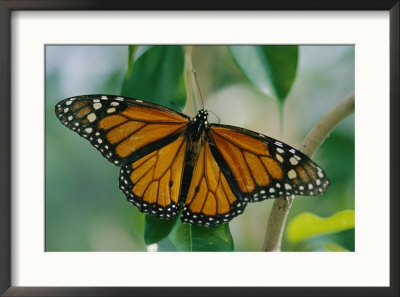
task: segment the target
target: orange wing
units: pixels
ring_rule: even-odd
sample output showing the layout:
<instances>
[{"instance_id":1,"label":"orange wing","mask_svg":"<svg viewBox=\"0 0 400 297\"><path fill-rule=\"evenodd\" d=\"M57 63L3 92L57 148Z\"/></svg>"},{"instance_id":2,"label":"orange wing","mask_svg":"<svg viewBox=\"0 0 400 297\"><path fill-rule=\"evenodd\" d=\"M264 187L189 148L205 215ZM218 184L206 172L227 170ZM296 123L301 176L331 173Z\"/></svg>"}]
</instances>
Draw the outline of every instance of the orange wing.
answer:
<instances>
[{"instance_id":1,"label":"orange wing","mask_svg":"<svg viewBox=\"0 0 400 297\"><path fill-rule=\"evenodd\" d=\"M119 182L120 188L126 195L128 200L137 206L139 210L146 213L150 213L159 217L169 219L177 215L179 208L179 201L183 169L185 161L186 144L186 139L184 135L180 135L177 139L165 146L148 154L137 161L127 164L121 168Z\"/></svg>"},{"instance_id":2,"label":"orange wing","mask_svg":"<svg viewBox=\"0 0 400 297\"><path fill-rule=\"evenodd\" d=\"M327 190L329 186L329 179L323 170L309 158L297 150L281 142L263 135L241 128L230 126L213 124L210 128L208 135L210 143L212 143L211 150L219 166L224 169L224 173L228 182L237 195L242 200L251 202L283 196L298 195L308 196L321 194Z\"/></svg>"},{"instance_id":3,"label":"orange wing","mask_svg":"<svg viewBox=\"0 0 400 297\"><path fill-rule=\"evenodd\" d=\"M228 183L220 167L213 156L211 152L209 143L206 141L202 146L197 160L194 167L190 184L184 204L181 220L188 223L197 225L214 226L227 222L244 211L246 204L236 197Z\"/></svg>"},{"instance_id":4,"label":"orange wing","mask_svg":"<svg viewBox=\"0 0 400 297\"><path fill-rule=\"evenodd\" d=\"M175 111L162 106L124 97L99 95L89 95L65 99L56 105L56 115L64 125L80 134L83 137L88 139L94 147L100 151L105 158L117 165L122 165L130 161L136 160L158 149L174 140L185 131L189 121L189 117Z\"/></svg>"}]
</instances>

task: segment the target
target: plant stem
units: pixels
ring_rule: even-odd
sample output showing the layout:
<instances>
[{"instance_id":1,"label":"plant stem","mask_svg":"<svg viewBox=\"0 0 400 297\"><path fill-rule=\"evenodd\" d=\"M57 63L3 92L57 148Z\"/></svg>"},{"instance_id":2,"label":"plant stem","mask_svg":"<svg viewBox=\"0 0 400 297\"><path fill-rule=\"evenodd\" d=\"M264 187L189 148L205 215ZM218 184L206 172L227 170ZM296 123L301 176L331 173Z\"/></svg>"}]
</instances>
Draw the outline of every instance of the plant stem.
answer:
<instances>
[{"instance_id":1,"label":"plant stem","mask_svg":"<svg viewBox=\"0 0 400 297\"><path fill-rule=\"evenodd\" d=\"M304 140L299 150L310 157L314 154L338 123L349 115L354 112L355 104L354 92L349 95L326 114L310 131ZM264 242L262 249L264 251L280 251L283 232L288 214L294 198L294 196L290 197L280 197L275 200L272 208L267 226Z\"/></svg>"},{"instance_id":2,"label":"plant stem","mask_svg":"<svg viewBox=\"0 0 400 297\"><path fill-rule=\"evenodd\" d=\"M186 88L186 97L187 95L186 101L185 112L189 114L195 114L196 112L196 96L194 79L192 71L193 67L192 62L192 58L193 46L184 46L185 56L185 61L184 76Z\"/></svg>"}]
</instances>

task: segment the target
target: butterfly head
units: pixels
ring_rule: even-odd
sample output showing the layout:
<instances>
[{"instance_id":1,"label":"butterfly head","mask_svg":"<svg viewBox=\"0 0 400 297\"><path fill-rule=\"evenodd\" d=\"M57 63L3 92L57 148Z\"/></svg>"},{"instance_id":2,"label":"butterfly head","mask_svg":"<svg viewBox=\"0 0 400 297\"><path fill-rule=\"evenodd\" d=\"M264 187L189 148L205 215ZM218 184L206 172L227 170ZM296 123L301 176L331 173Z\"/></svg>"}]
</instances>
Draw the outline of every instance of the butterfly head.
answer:
<instances>
[{"instance_id":1,"label":"butterfly head","mask_svg":"<svg viewBox=\"0 0 400 297\"><path fill-rule=\"evenodd\" d=\"M208 111L201 109L193 119L192 121L198 125L202 125L206 127L209 125L208 120Z\"/></svg>"}]
</instances>

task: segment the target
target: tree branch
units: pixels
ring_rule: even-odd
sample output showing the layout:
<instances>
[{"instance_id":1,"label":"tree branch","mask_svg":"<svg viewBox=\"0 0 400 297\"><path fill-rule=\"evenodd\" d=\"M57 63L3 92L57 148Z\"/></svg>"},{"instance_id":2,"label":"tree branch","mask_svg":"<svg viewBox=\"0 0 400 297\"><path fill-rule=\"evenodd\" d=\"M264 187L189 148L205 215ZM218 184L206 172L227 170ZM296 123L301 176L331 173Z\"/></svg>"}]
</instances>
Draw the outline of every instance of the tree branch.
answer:
<instances>
[{"instance_id":1,"label":"tree branch","mask_svg":"<svg viewBox=\"0 0 400 297\"><path fill-rule=\"evenodd\" d=\"M299 150L310 157L311 157L329 135L336 125L350 114L354 112L355 99L354 92L347 96L344 100L339 103L322 118L310 131L304 140ZM275 200L272 208L267 226L264 242L262 249L264 251L280 251L283 232L288 214L294 198L294 196L290 197L280 197Z\"/></svg>"}]
</instances>

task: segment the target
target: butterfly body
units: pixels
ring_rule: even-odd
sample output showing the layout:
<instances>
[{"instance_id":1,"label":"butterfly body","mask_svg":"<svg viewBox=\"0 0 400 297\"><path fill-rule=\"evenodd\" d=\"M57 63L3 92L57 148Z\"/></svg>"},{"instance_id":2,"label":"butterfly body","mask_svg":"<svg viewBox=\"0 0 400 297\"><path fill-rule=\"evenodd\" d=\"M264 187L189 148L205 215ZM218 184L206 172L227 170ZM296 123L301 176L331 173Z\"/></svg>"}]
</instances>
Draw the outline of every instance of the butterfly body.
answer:
<instances>
[{"instance_id":1,"label":"butterfly body","mask_svg":"<svg viewBox=\"0 0 400 297\"><path fill-rule=\"evenodd\" d=\"M266 199L292 195L319 195L326 191L329 186L329 181L324 171L304 154L281 142L264 135L238 127L208 123L208 111L202 110L192 119L183 114L165 107L135 99L105 95L89 95L64 99L56 107L56 114L62 123L88 140L112 163L121 167L119 179L119 187L129 200L141 211L162 218L171 219L177 216L182 208L181 221L195 225L214 226L227 222L244 211L247 203Z\"/></svg>"}]
</instances>

